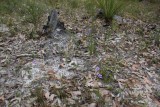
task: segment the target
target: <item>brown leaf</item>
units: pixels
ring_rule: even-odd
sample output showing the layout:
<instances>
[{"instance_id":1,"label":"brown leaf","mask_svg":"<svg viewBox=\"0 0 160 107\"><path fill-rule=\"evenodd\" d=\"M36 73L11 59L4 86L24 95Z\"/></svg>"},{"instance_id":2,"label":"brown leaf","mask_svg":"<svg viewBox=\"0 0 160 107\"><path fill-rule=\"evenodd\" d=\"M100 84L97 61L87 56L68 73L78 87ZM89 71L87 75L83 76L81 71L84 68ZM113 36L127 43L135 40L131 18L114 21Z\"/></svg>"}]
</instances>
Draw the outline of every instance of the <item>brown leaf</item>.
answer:
<instances>
[{"instance_id":1,"label":"brown leaf","mask_svg":"<svg viewBox=\"0 0 160 107\"><path fill-rule=\"evenodd\" d=\"M0 96L0 102L3 102L5 100L4 97L5 96Z\"/></svg>"},{"instance_id":2,"label":"brown leaf","mask_svg":"<svg viewBox=\"0 0 160 107\"><path fill-rule=\"evenodd\" d=\"M51 102L53 100L56 95L52 94L51 93L51 96L49 92L46 92L45 95L46 99L50 100Z\"/></svg>"},{"instance_id":3,"label":"brown leaf","mask_svg":"<svg viewBox=\"0 0 160 107\"><path fill-rule=\"evenodd\" d=\"M102 85L102 83L100 82L95 81L91 80L89 80L87 81L85 86L90 87L101 87Z\"/></svg>"},{"instance_id":4,"label":"brown leaf","mask_svg":"<svg viewBox=\"0 0 160 107\"><path fill-rule=\"evenodd\" d=\"M137 71L140 66L139 64L133 64L132 66L132 70L135 71Z\"/></svg>"},{"instance_id":5,"label":"brown leaf","mask_svg":"<svg viewBox=\"0 0 160 107\"><path fill-rule=\"evenodd\" d=\"M47 74L50 75L56 74L55 73L55 71L53 70L48 70Z\"/></svg>"},{"instance_id":6,"label":"brown leaf","mask_svg":"<svg viewBox=\"0 0 160 107\"><path fill-rule=\"evenodd\" d=\"M129 80L125 79L119 79L116 81L123 82L127 82Z\"/></svg>"},{"instance_id":7,"label":"brown leaf","mask_svg":"<svg viewBox=\"0 0 160 107\"><path fill-rule=\"evenodd\" d=\"M71 104L75 104L76 103L75 100L71 99L72 98L67 98L67 101Z\"/></svg>"},{"instance_id":8,"label":"brown leaf","mask_svg":"<svg viewBox=\"0 0 160 107\"><path fill-rule=\"evenodd\" d=\"M65 65L63 63L59 65L59 68L64 68Z\"/></svg>"},{"instance_id":9,"label":"brown leaf","mask_svg":"<svg viewBox=\"0 0 160 107\"><path fill-rule=\"evenodd\" d=\"M96 107L98 105L96 103L92 103L87 106L89 107Z\"/></svg>"},{"instance_id":10,"label":"brown leaf","mask_svg":"<svg viewBox=\"0 0 160 107\"><path fill-rule=\"evenodd\" d=\"M73 91L71 92L72 96L77 96L81 95L81 91Z\"/></svg>"},{"instance_id":11,"label":"brown leaf","mask_svg":"<svg viewBox=\"0 0 160 107\"><path fill-rule=\"evenodd\" d=\"M148 78L144 77L143 78L145 83L149 84L153 84L152 83Z\"/></svg>"},{"instance_id":12,"label":"brown leaf","mask_svg":"<svg viewBox=\"0 0 160 107\"><path fill-rule=\"evenodd\" d=\"M56 95L52 94L51 94L49 98L50 101L52 101Z\"/></svg>"},{"instance_id":13,"label":"brown leaf","mask_svg":"<svg viewBox=\"0 0 160 107\"><path fill-rule=\"evenodd\" d=\"M51 94L48 92L46 92L45 95L46 99L49 99L51 97L49 95Z\"/></svg>"},{"instance_id":14,"label":"brown leaf","mask_svg":"<svg viewBox=\"0 0 160 107\"><path fill-rule=\"evenodd\" d=\"M155 98L154 96L150 96L150 97L157 105L160 105L160 101ZM160 106L158 106L158 107L159 107Z\"/></svg>"},{"instance_id":15,"label":"brown leaf","mask_svg":"<svg viewBox=\"0 0 160 107\"><path fill-rule=\"evenodd\" d=\"M102 97L103 96L107 96L111 93L109 91L104 89L100 89L99 91Z\"/></svg>"}]
</instances>

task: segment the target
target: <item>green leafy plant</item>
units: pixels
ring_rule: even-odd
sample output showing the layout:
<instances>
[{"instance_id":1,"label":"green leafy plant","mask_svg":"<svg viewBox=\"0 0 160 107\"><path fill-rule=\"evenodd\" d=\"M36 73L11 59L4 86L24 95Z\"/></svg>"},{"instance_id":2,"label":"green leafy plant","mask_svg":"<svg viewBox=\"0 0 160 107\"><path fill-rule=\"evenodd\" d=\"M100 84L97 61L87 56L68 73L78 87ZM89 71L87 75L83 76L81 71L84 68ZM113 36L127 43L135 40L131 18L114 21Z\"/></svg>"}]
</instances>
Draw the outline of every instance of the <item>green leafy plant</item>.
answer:
<instances>
[{"instance_id":1,"label":"green leafy plant","mask_svg":"<svg viewBox=\"0 0 160 107\"><path fill-rule=\"evenodd\" d=\"M114 75L119 68L119 63L120 63L119 59L115 58L109 58L106 60L101 60L98 66L99 67L96 67L95 71L98 72L97 77L105 83L110 83L114 82Z\"/></svg>"},{"instance_id":2,"label":"green leafy plant","mask_svg":"<svg viewBox=\"0 0 160 107\"><path fill-rule=\"evenodd\" d=\"M110 70L106 67L108 66L103 66L101 65L98 71L100 73L96 75L98 76L97 77L103 81L103 82L108 83L112 82L114 79L114 75L113 71Z\"/></svg>"},{"instance_id":3,"label":"green leafy plant","mask_svg":"<svg viewBox=\"0 0 160 107\"><path fill-rule=\"evenodd\" d=\"M122 6L122 3L120 1L116 0L95 0L95 4L98 8L102 10L103 15L106 21L107 22L111 22L115 14L117 14L120 10Z\"/></svg>"}]
</instances>

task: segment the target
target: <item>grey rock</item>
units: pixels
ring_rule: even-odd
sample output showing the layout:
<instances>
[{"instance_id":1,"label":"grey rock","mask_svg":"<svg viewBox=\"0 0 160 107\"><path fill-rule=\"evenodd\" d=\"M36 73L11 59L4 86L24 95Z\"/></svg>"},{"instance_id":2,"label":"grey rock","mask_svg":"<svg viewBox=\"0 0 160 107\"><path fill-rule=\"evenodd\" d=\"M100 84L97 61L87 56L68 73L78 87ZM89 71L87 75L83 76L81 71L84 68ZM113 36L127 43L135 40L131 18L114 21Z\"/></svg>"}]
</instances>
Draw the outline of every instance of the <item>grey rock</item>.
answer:
<instances>
[{"instance_id":1,"label":"grey rock","mask_svg":"<svg viewBox=\"0 0 160 107\"><path fill-rule=\"evenodd\" d=\"M120 16L116 15L112 18L115 20L120 24L124 23L123 22L123 18Z\"/></svg>"}]
</instances>

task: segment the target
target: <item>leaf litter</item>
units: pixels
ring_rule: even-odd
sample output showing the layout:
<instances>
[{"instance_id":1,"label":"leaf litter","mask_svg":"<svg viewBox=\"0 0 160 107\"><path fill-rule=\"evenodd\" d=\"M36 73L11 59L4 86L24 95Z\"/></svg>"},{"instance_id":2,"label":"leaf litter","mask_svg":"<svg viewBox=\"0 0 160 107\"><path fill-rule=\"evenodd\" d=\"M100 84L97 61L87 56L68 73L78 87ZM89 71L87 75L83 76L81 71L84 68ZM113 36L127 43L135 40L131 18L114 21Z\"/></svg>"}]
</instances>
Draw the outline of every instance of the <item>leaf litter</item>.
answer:
<instances>
[{"instance_id":1,"label":"leaf litter","mask_svg":"<svg viewBox=\"0 0 160 107\"><path fill-rule=\"evenodd\" d=\"M155 107L159 106L160 79L158 72L160 63L160 51L158 46L154 46L154 41L150 35L154 32L150 27L145 27L151 25L140 20L137 20L125 18L117 23L121 23L121 26L117 26L119 30L112 31L110 27L104 28L101 23L104 23L98 19L92 23L91 23L90 19L80 20L81 16L79 16L76 22L70 21L69 17L65 17L61 13L61 17L66 25L67 29L73 31L72 37L70 33L59 35L54 38L48 38L42 37L38 40L26 40L25 35L20 33L15 37L8 37L0 38L1 43L0 48L0 106L25 107L53 107L57 106L62 107L70 106L75 107L118 107L122 106L133 107L140 107L144 106ZM96 42L95 46L97 51L95 55L90 55L87 48L89 35L92 35ZM98 65L103 64L108 68L104 68L104 72L110 71L114 73L113 78L110 82L107 83L103 81L104 76L99 72L103 69ZM9 32L8 27L2 29L2 32ZM94 24L95 28L92 28L90 24ZM144 31L142 36L141 34L140 30ZM108 40L103 39L109 36ZM158 29L159 25L156 25L156 29ZM111 76L107 76L108 80ZM110 33L105 31L110 31Z\"/></svg>"}]
</instances>

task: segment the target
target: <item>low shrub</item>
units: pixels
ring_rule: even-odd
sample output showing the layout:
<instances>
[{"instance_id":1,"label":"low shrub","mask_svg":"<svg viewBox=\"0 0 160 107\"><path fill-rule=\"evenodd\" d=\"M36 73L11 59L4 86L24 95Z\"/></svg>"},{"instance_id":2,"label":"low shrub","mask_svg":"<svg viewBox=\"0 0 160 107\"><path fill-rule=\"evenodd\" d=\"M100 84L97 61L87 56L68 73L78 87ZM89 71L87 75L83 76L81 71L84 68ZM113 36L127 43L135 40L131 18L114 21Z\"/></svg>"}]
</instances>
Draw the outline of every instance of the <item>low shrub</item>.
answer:
<instances>
[{"instance_id":1,"label":"low shrub","mask_svg":"<svg viewBox=\"0 0 160 107\"><path fill-rule=\"evenodd\" d=\"M25 21L31 23L36 24L41 15L46 11L47 7L47 6L44 2L36 0L3 0L1 1L0 2L4 5L0 5L0 13L5 15L7 14L11 15L9 14L15 14L19 16L23 16L21 17L25 18Z\"/></svg>"}]
</instances>

